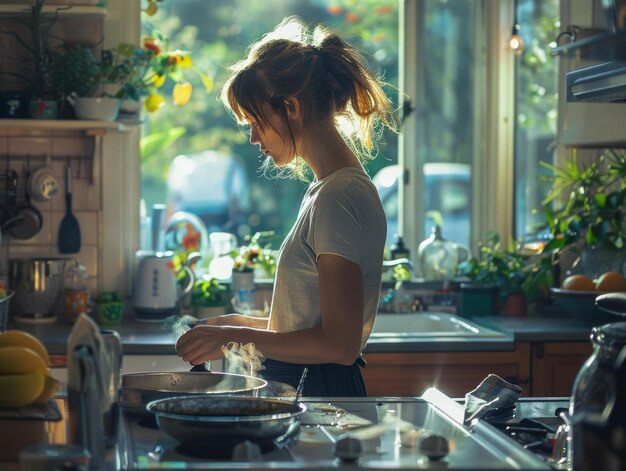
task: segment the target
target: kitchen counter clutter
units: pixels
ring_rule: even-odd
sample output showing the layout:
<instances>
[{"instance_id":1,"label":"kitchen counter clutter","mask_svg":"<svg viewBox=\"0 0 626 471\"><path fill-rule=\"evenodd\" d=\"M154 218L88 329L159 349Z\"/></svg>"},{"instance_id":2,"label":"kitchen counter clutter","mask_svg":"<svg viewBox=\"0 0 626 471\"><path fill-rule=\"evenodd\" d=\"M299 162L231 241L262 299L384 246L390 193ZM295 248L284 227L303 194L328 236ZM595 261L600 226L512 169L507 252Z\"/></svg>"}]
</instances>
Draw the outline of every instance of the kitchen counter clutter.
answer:
<instances>
[{"instance_id":1,"label":"kitchen counter clutter","mask_svg":"<svg viewBox=\"0 0 626 471\"><path fill-rule=\"evenodd\" d=\"M512 318L496 316L473 318L472 323L485 327L500 335L472 338L472 336L456 337L441 335L427 335L417 332L414 336L406 329L396 335L389 333L371 337L364 352L419 352L442 351L479 351L512 350L516 341L588 341L591 328L566 317L534 318ZM125 319L122 323L109 327L117 331L122 338L124 355L166 355L175 354L173 333L163 324L138 322L131 319ZM39 338L46 346L51 355L64 355L66 351L66 343L72 324L58 322L46 324L29 324L10 321L7 328L27 331ZM422 316L426 313L404 314L409 322L413 316ZM383 317L389 314L378 314Z\"/></svg>"},{"instance_id":2,"label":"kitchen counter clutter","mask_svg":"<svg viewBox=\"0 0 626 471\"><path fill-rule=\"evenodd\" d=\"M550 470L550 452L537 453L508 437L496 427L483 420L464 426L462 401L454 400L434 388L421 397L392 398L386 397L358 398L301 398L301 407L305 409L296 424L275 440L265 441L251 437L246 441L220 444L218 439L209 444L184 445L160 430L153 417L130 414L122 410L116 444L106 451L106 469L295 469L405 469ZM518 416L510 422L517 423L523 419L543 420L556 430L555 410L567 406L567 398L544 398L531 401L520 399L516 406ZM65 445L67 437L57 425L54 435L48 434L50 443ZM63 411L63 423L68 426L67 398L58 395L56 402ZM17 462L0 464L0 470L18 469Z\"/></svg>"}]
</instances>

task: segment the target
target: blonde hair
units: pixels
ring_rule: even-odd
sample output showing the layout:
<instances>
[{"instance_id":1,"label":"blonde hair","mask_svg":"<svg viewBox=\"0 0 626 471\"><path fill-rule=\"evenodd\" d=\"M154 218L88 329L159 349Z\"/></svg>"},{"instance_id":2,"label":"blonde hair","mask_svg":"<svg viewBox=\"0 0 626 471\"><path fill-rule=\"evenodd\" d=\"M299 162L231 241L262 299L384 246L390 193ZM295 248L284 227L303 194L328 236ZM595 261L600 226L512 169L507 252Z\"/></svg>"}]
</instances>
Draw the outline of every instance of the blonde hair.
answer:
<instances>
[{"instance_id":1,"label":"blonde hair","mask_svg":"<svg viewBox=\"0 0 626 471\"><path fill-rule=\"evenodd\" d=\"M288 124L285 100L292 97L299 99L304 120L333 120L336 128L361 161L373 158L374 141L378 139L384 127L397 131L397 124L391 102L383 90L385 84L379 76L370 71L362 54L324 26L318 25L311 31L299 18L289 17L282 21L274 30L250 46L247 57L231 66L232 73L221 90L220 99L240 124L245 124L250 117L262 128L271 125L262 107L266 102ZM302 178L306 165L301 158L297 158L289 165L290 174ZM288 126L293 147L295 150L295 140L292 130ZM265 170L271 159L266 159Z\"/></svg>"}]
</instances>

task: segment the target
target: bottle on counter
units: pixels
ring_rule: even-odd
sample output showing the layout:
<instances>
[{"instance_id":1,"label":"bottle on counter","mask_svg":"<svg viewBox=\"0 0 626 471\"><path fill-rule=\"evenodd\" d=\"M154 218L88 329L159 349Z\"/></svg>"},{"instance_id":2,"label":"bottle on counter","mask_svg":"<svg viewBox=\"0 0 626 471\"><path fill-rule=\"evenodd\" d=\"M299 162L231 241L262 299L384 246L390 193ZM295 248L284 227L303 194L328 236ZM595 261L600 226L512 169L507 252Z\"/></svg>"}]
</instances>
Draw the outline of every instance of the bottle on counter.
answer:
<instances>
[{"instance_id":1,"label":"bottle on counter","mask_svg":"<svg viewBox=\"0 0 626 471\"><path fill-rule=\"evenodd\" d=\"M68 268L65 274L64 283L64 320L68 322L73 323L77 320L80 314L89 314L89 276L85 266L81 264L79 260L75 259L73 265Z\"/></svg>"},{"instance_id":2,"label":"bottle on counter","mask_svg":"<svg viewBox=\"0 0 626 471\"><path fill-rule=\"evenodd\" d=\"M396 234L394 243L390 247L390 255L392 260L404 258L410 259L410 252L408 248L404 244L402 236Z\"/></svg>"},{"instance_id":3,"label":"bottle on counter","mask_svg":"<svg viewBox=\"0 0 626 471\"><path fill-rule=\"evenodd\" d=\"M419 267L425 280L430 281L450 280L455 274L457 266L457 251L454 244L443 238L442 233L441 226L437 225L432 228L431 236L419 244L417 256Z\"/></svg>"}]
</instances>

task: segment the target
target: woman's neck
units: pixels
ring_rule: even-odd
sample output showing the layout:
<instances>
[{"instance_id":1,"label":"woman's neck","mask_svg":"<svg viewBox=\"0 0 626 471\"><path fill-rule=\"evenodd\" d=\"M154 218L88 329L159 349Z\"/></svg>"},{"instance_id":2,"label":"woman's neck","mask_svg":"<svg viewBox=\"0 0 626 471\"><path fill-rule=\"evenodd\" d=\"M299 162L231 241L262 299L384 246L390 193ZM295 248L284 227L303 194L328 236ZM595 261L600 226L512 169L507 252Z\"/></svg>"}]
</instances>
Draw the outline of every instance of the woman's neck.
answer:
<instances>
[{"instance_id":1,"label":"woman's neck","mask_svg":"<svg viewBox=\"0 0 626 471\"><path fill-rule=\"evenodd\" d=\"M301 154L303 158L308 164L318 180L321 179L342 168L348 167L363 168L358 159L333 126L308 130L304 148Z\"/></svg>"}]
</instances>

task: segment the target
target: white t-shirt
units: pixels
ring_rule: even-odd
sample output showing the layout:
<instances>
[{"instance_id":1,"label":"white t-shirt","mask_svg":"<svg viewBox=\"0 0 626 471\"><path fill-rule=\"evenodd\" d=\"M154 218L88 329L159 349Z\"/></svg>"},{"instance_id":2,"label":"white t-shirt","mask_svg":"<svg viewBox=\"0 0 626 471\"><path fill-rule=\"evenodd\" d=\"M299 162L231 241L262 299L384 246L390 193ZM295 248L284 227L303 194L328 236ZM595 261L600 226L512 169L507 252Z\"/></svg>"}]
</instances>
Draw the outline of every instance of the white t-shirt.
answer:
<instances>
[{"instance_id":1,"label":"white t-shirt","mask_svg":"<svg viewBox=\"0 0 626 471\"><path fill-rule=\"evenodd\" d=\"M358 264L361 269L364 299L363 326L361 348L365 346L374 322L380 295L384 246L386 237L386 217L378 194L369 177L359 168L345 167L311 184L304 196L296 222L282 244L279 253L270 314L269 329L281 332L288 332L320 325L319 277L316 259L322 254L336 254Z\"/></svg>"}]
</instances>

